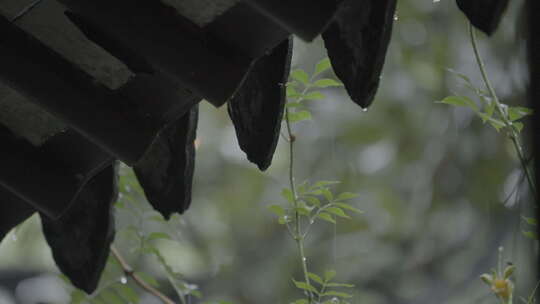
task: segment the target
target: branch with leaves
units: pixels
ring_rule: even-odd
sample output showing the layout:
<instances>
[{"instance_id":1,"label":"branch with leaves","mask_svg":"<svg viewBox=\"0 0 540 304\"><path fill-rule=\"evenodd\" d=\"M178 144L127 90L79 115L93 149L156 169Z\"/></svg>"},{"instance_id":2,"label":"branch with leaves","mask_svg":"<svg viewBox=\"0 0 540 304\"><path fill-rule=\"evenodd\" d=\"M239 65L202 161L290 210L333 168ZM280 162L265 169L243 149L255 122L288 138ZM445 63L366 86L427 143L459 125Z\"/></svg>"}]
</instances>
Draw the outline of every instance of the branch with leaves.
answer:
<instances>
[{"instance_id":1,"label":"branch with leaves","mask_svg":"<svg viewBox=\"0 0 540 304\"><path fill-rule=\"evenodd\" d=\"M330 61L326 58L317 63L314 73L310 76L305 71L298 69L291 73L292 80L287 85L287 95L288 101L285 106L285 114L284 119L287 133L285 137L289 150L289 160L288 173L289 187L282 190L282 197L287 201L285 205L276 204L269 206L270 210L278 216L278 223L286 226L288 233L296 243L303 274L303 280L299 281L293 279L294 285L305 293L306 298L298 299L292 303L297 304L326 303L348 303L345 299L352 297L350 294L334 289L339 288L352 288L352 284L336 283L331 281L337 273L332 270L326 271L323 277L309 271L305 249L304 242L313 224L318 220L322 220L335 224L337 218L350 218L347 212L363 213L345 201L356 197L355 193L345 192L335 196L332 192L330 187L340 182L332 181L319 181L312 184L308 182L297 184L295 180L294 168L295 160L295 144L299 137L294 134L292 128L293 124L312 119L313 118L304 101L325 99L326 97L317 89L342 86L342 84L333 79L319 77L323 73L331 68Z\"/></svg>"}]
</instances>

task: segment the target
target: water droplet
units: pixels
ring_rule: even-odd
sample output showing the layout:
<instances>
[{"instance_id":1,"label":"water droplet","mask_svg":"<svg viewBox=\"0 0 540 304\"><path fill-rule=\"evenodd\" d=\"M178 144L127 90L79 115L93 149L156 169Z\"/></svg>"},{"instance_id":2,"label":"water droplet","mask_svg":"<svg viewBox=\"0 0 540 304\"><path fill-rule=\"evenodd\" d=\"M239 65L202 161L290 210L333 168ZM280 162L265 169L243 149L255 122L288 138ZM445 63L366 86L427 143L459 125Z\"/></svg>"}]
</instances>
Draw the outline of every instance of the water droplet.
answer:
<instances>
[{"instance_id":1,"label":"water droplet","mask_svg":"<svg viewBox=\"0 0 540 304\"><path fill-rule=\"evenodd\" d=\"M397 11L394 15L393 19L396 21L400 18L399 17L397 13Z\"/></svg>"},{"instance_id":2,"label":"water droplet","mask_svg":"<svg viewBox=\"0 0 540 304\"><path fill-rule=\"evenodd\" d=\"M308 260L306 259L308 258L304 257L301 259L305 262Z\"/></svg>"},{"instance_id":3,"label":"water droplet","mask_svg":"<svg viewBox=\"0 0 540 304\"><path fill-rule=\"evenodd\" d=\"M434 3L436 3L440 2L440 0L433 0Z\"/></svg>"},{"instance_id":4,"label":"water droplet","mask_svg":"<svg viewBox=\"0 0 540 304\"><path fill-rule=\"evenodd\" d=\"M120 278L121 285L122 284L127 284L127 278L123 276L123 277Z\"/></svg>"},{"instance_id":5,"label":"water droplet","mask_svg":"<svg viewBox=\"0 0 540 304\"><path fill-rule=\"evenodd\" d=\"M340 301L337 297L333 297L331 300L332 303L337 303L335 304L340 303Z\"/></svg>"},{"instance_id":6,"label":"water droplet","mask_svg":"<svg viewBox=\"0 0 540 304\"><path fill-rule=\"evenodd\" d=\"M19 239L18 238L16 234L12 234L11 238L13 242L15 242Z\"/></svg>"},{"instance_id":7,"label":"water droplet","mask_svg":"<svg viewBox=\"0 0 540 304\"><path fill-rule=\"evenodd\" d=\"M126 191L129 192L131 191L131 187L128 185L126 185L125 188Z\"/></svg>"},{"instance_id":8,"label":"water droplet","mask_svg":"<svg viewBox=\"0 0 540 304\"><path fill-rule=\"evenodd\" d=\"M310 221L310 224L313 224L315 222L312 218Z\"/></svg>"},{"instance_id":9,"label":"water droplet","mask_svg":"<svg viewBox=\"0 0 540 304\"><path fill-rule=\"evenodd\" d=\"M364 112L368 112L368 108L367 107L365 108L361 108L361 111Z\"/></svg>"},{"instance_id":10,"label":"water droplet","mask_svg":"<svg viewBox=\"0 0 540 304\"><path fill-rule=\"evenodd\" d=\"M291 218L287 215L286 215L282 218L286 221L287 221Z\"/></svg>"}]
</instances>

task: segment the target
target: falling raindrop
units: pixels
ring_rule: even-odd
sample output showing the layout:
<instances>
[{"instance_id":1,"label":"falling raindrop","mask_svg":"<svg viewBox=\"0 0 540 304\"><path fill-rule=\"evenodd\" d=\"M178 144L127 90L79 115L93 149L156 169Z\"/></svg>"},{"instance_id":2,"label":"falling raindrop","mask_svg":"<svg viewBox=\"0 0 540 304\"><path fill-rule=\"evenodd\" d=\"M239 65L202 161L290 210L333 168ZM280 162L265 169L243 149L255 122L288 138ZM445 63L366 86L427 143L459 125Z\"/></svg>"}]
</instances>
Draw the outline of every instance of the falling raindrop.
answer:
<instances>
[{"instance_id":1,"label":"falling raindrop","mask_svg":"<svg viewBox=\"0 0 540 304\"><path fill-rule=\"evenodd\" d=\"M127 284L127 278L123 276L120 278L121 285L122 284Z\"/></svg>"}]
</instances>

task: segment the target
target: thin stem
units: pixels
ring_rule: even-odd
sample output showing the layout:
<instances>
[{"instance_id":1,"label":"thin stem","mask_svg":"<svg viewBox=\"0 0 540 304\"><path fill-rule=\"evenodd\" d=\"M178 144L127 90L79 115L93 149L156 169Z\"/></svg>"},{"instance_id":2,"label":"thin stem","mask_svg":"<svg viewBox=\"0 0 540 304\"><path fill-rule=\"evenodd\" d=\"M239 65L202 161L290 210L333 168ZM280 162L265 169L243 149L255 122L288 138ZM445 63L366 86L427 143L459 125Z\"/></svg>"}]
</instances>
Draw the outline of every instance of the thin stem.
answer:
<instances>
[{"instance_id":1,"label":"thin stem","mask_svg":"<svg viewBox=\"0 0 540 304\"><path fill-rule=\"evenodd\" d=\"M509 133L508 134L512 142L526 176L532 193L535 198L537 197L537 193L531 172L527 164L526 158L525 158L521 142L518 134L513 127L512 122L508 118L503 106L500 102L494 89L488 77L483 60L482 59L479 52L476 40L476 34L473 27L469 22L469 31L471 42L476 60L478 65L484 82L495 104L495 107L500 117L504 123Z\"/></svg>"},{"instance_id":2,"label":"thin stem","mask_svg":"<svg viewBox=\"0 0 540 304\"><path fill-rule=\"evenodd\" d=\"M111 246L110 250L114 257L119 263L123 270L126 276L130 277L143 289L157 297L165 304L176 304L174 301L147 283L140 277L138 276L127 262L114 246Z\"/></svg>"},{"instance_id":3,"label":"thin stem","mask_svg":"<svg viewBox=\"0 0 540 304\"><path fill-rule=\"evenodd\" d=\"M295 137L292 132L291 123L289 119L289 110L286 106L285 111L285 119L288 138L289 148L289 180L291 191L293 195L293 207L295 208L295 212L294 219L295 217L294 230L293 237L297 245L299 251L304 278L306 284L311 285L309 278L307 264L307 259L305 254L304 243L304 237L301 232L300 216L297 210L298 204L298 197L295 184L294 177L294 147ZM308 298L308 303L312 303L313 299L313 295L311 291L307 290ZM306 87L301 95L303 95L308 91L308 87ZM299 101L302 99L300 97Z\"/></svg>"}]
</instances>

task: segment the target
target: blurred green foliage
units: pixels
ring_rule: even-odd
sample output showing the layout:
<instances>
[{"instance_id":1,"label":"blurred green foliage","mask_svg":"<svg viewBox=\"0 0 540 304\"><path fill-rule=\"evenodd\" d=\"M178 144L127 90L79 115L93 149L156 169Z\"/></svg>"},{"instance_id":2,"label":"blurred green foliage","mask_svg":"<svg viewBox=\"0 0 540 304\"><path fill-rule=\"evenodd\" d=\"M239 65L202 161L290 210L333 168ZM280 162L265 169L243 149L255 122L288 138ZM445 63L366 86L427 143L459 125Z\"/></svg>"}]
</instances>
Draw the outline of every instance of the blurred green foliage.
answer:
<instances>
[{"instance_id":1,"label":"blurred green foliage","mask_svg":"<svg viewBox=\"0 0 540 304\"><path fill-rule=\"evenodd\" d=\"M373 105L365 112L349 100L343 88L329 83L305 103L312 119L297 126L297 180L341 180L335 188L336 193L347 191L358 193L353 205L366 213L351 220L314 226L305 242L312 273L323 273L329 268L337 270L336 281L354 284L346 291L353 295L351 303L374 304L495 303L495 299L477 278L497 262L497 247L506 247L505 258L515 263L516 294L527 295L535 285L532 261L538 246L520 232L527 223L520 216L531 217L530 194L522 178L519 162L510 142L476 118L474 112L462 107L447 107L433 102L449 95L473 97L470 90L448 68L467 76L480 88L481 80L468 39L466 21L452 1L399 1L392 40L379 91ZM134 269L166 294L178 300L182 294L189 303L198 303L197 292L202 292L204 301L219 303L287 303L301 296L290 280L302 276L295 243L268 211L268 207L282 201L278 194L288 184L288 144L282 140L270 169L261 173L240 151L225 107L218 109L202 102L192 207L166 224L146 203L128 168L122 167L122 195L117 210L118 235L115 244ZM524 106L526 83L525 47L519 22L522 1L514 1L498 31L492 38L479 41L490 77L500 98L511 107ZM10 234L0 246L0 271L12 270L57 273L48 248L42 238L37 217ZM103 303L114 303L113 297L124 299L136 297L120 286L128 284L143 303L159 303L125 278L119 266L111 259L99 288L112 291L101 295ZM293 69L311 70L326 55L320 39L310 44L296 41ZM44 303L65 303L72 291L64 284L51 279L39 294ZM321 78L336 79L329 69L320 74ZM160 256L150 253L146 243L159 250Z\"/></svg>"}]
</instances>

